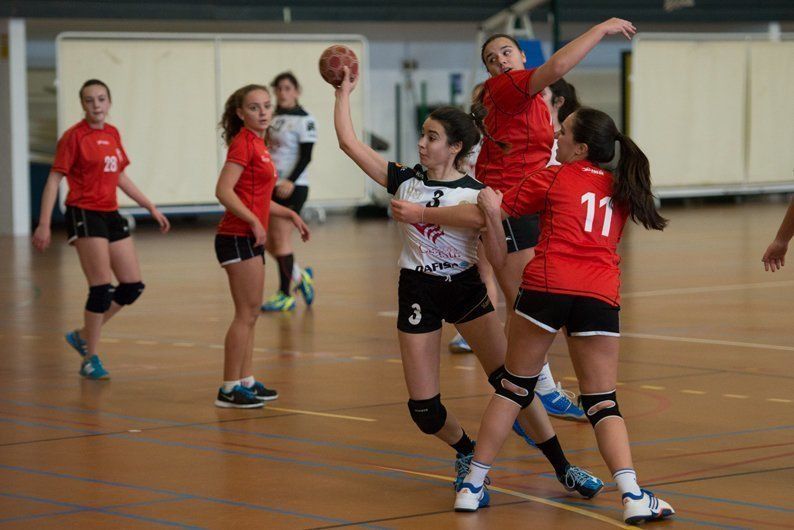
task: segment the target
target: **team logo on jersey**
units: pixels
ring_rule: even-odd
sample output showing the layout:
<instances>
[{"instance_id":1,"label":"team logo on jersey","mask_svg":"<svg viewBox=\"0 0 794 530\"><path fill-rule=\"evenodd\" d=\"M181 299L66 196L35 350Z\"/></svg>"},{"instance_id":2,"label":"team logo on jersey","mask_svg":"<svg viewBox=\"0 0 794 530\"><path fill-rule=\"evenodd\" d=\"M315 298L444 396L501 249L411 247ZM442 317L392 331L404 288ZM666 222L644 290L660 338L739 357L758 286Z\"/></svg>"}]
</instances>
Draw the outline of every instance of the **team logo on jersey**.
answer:
<instances>
[{"instance_id":1,"label":"team logo on jersey","mask_svg":"<svg viewBox=\"0 0 794 530\"><path fill-rule=\"evenodd\" d=\"M439 225L431 224L414 223L412 225L420 234L434 243L436 243L439 238L446 234Z\"/></svg>"},{"instance_id":2,"label":"team logo on jersey","mask_svg":"<svg viewBox=\"0 0 794 530\"><path fill-rule=\"evenodd\" d=\"M97 140L97 145L110 145L110 142L106 140Z\"/></svg>"},{"instance_id":3,"label":"team logo on jersey","mask_svg":"<svg viewBox=\"0 0 794 530\"><path fill-rule=\"evenodd\" d=\"M583 167L581 171L593 173L599 175L603 175L605 174L603 170L596 168L587 167Z\"/></svg>"},{"instance_id":4,"label":"team logo on jersey","mask_svg":"<svg viewBox=\"0 0 794 530\"><path fill-rule=\"evenodd\" d=\"M425 265L419 265L414 268L418 272L432 272L444 270L457 267L457 265L453 263L447 262L436 262L431 264Z\"/></svg>"}]
</instances>

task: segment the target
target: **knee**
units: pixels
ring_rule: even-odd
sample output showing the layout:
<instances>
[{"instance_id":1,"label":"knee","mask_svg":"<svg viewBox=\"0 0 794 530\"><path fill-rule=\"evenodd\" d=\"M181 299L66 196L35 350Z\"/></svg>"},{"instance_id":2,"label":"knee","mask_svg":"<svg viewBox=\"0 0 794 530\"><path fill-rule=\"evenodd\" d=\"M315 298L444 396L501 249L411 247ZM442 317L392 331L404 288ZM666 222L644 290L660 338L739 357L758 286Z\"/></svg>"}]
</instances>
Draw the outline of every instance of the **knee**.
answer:
<instances>
[{"instance_id":1,"label":"knee","mask_svg":"<svg viewBox=\"0 0 794 530\"><path fill-rule=\"evenodd\" d=\"M115 289L113 296L113 301L120 305L129 305L135 302L140 296L145 288L145 285L139 281L138 282L126 283L120 283Z\"/></svg>"},{"instance_id":2,"label":"knee","mask_svg":"<svg viewBox=\"0 0 794 530\"><path fill-rule=\"evenodd\" d=\"M446 423L447 411L441 402L440 393L432 398L424 400L415 400L409 399L408 406L411 417L416 424L423 433L432 435L438 433Z\"/></svg>"},{"instance_id":3,"label":"knee","mask_svg":"<svg viewBox=\"0 0 794 530\"><path fill-rule=\"evenodd\" d=\"M503 364L489 375L488 381L494 387L496 395L504 399L511 401L523 409L527 408L531 403L534 397L534 391L538 378L539 374L532 376L521 376L510 373Z\"/></svg>"},{"instance_id":4,"label":"knee","mask_svg":"<svg viewBox=\"0 0 794 530\"><path fill-rule=\"evenodd\" d=\"M615 417L622 418L619 409L615 390L606 393L586 394L581 394L579 400L587 418L591 423L594 428L601 421L611 417Z\"/></svg>"},{"instance_id":5,"label":"knee","mask_svg":"<svg viewBox=\"0 0 794 530\"><path fill-rule=\"evenodd\" d=\"M107 312L111 305L114 294L114 287L109 283L94 286L90 286L87 301L85 307L86 310L93 313L103 313Z\"/></svg>"}]
</instances>

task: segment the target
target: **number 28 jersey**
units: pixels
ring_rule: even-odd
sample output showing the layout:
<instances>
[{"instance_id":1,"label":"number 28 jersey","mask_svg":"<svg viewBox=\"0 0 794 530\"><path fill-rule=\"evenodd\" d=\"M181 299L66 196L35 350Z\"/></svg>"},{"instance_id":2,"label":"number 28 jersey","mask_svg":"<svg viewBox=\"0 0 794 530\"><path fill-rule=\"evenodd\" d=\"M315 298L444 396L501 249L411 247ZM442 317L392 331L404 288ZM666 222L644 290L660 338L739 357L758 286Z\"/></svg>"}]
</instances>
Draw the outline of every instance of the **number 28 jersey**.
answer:
<instances>
[{"instance_id":1,"label":"number 28 jersey","mask_svg":"<svg viewBox=\"0 0 794 530\"><path fill-rule=\"evenodd\" d=\"M399 262L399 267L438 276L449 276L465 271L477 263L477 242L480 234L478 229L444 226L422 223L400 223L403 246ZM425 205L426 207L453 206L465 203L476 204L477 196L484 185L473 178L467 175L453 181L442 181L430 180L420 165L410 168L389 162L387 172L387 191L398 199Z\"/></svg>"},{"instance_id":2,"label":"number 28 jersey","mask_svg":"<svg viewBox=\"0 0 794 530\"><path fill-rule=\"evenodd\" d=\"M69 187L69 192L65 201L66 205L94 211L114 211L118 209L117 196L117 188L120 175L129 163L126 153L123 148L118 130L109 124L104 124L103 129L93 129L86 120L82 120L64 133L58 143L52 169L66 176Z\"/></svg>"},{"instance_id":3,"label":"number 28 jersey","mask_svg":"<svg viewBox=\"0 0 794 530\"><path fill-rule=\"evenodd\" d=\"M502 209L512 217L541 212L541 232L534 256L523 272L522 288L532 290L597 298L615 306L620 304L620 259L617 249L627 217L627 210L612 203L613 175L586 160L543 169L531 174L503 195Z\"/></svg>"}]
</instances>

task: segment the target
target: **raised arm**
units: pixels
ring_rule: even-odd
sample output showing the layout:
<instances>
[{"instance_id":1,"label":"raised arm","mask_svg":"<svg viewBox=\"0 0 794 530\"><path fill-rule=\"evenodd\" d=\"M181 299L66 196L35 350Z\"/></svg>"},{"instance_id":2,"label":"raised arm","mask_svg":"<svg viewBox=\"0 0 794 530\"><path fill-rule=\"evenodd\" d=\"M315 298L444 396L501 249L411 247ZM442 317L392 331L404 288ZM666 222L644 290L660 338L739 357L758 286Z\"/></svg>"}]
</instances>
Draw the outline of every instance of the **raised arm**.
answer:
<instances>
[{"instance_id":1,"label":"raised arm","mask_svg":"<svg viewBox=\"0 0 794 530\"><path fill-rule=\"evenodd\" d=\"M124 170L119 176L118 187L129 197L135 201L140 206L149 211L153 218L157 221L160 226L161 232L165 233L170 230L170 223L166 217L156 207L132 181L128 176Z\"/></svg>"},{"instance_id":2,"label":"raised arm","mask_svg":"<svg viewBox=\"0 0 794 530\"><path fill-rule=\"evenodd\" d=\"M49 174L42 194L40 216L38 225L34 232L32 240L34 247L43 252L51 243L51 215L57 199L58 190L60 182L65 174L53 170Z\"/></svg>"},{"instance_id":3,"label":"raised arm","mask_svg":"<svg viewBox=\"0 0 794 530\"><path fill-rule=\"evenodd\" d=\"M636 29L631 22L617 18L612 18L595 26L569 43L552 55L546 63L538 67L531 79L529 88L532 94L538 93L548 86L560 79L576 66L605 36L620 33L630 40Z\"/></svg>"},{"instance_id":4,"label":"raised arm","mask_svg":"<svg viewBox=\"0 0 794 530\"><path fill-rule=\"evenodd\" d=\"M787 212L772 243L769 245L762 258L765 270L773 272L780 269L785 263L785 258L790 240L794 237L794 198L788 207Z\"/></svg>"},{"instance_id":5,"label":"raised arm","mask_svg":"<svg viewBox=\"0 0 794 530\"><path fill-rule=\"evenodd\" d=\"M462 204L453 206L435 207L428 207L424 205L403 200L391 199L392 217L397 221L411 224L420 223L469 228L483 228L485 224L485 219L480 209L475 204Z\"/></svg>"},{"instance_id":6,"label":"raised arm","mask_svg":"<svg viewBox=\"0 0 794 530\"><path fill-rule=\"evenodd\" d=\"M385 187L387 183L387 161L370 147L361 141L356 135L350 114L350 94L356 85L357 79L351 74L347 66L344 67L345 75L342 83L335 91L334 124L340 148L369 176L376 182Z\"/></svg>"}]
</instances>

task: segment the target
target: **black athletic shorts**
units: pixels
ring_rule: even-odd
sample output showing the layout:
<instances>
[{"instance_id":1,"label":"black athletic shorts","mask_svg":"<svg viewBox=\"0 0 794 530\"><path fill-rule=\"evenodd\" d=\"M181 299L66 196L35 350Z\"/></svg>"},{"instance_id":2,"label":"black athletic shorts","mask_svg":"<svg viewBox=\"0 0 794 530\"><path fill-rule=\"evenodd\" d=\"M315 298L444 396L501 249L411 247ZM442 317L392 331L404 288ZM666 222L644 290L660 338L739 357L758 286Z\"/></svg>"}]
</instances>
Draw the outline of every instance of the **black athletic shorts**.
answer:
<instances>
[{"instance_id":1,"label":"black athletic shorts","mask_svg":"<svg viewBox=\"0 0 794 530\"><path fill-rule=\"evenodd\" d=\"M453 324L464 323L473 320L494 310L485 286L480 277L477 266L473 266L465 271L451 276L438 276L407 269L401 269L398 289L399 309L397 323L397 329L407 333L426 333L441 329L443 320Z\"/></svg>"},{"instance_id":2,"label":"black athletic shorts","mask_svg":"<svg viewBox=\"0 0 794 530\"><path fill-rule=\"evenodd\" d=\"M302 185L296 185L291 196L284 200L277 198L274 190L272 197L273 201L280 205L284 206L298 213L300 213L308 197L309 187Z\"/></svg>"},{"instance_id":3,"label":"black athletic shorts","mask_svg":"<svg viewBox=\"0 0 794 530\"><path fill-rule=\"evenodd\" d=\"M539 217L536 213L517 218L509 217L503 220L503 228L505 232L508 253L511 253L535 247L538 242L540 232L539 225Z\"/></svg>"},{"instance_id":4,"label":"black athletic shorts","mask_svg":"<svg viewBox=\"0 0 794 530\"><path fill-rule=\"evenodd\" d=\"M222 266L240 262L257 256L261 256L262 262L265 263L264 249L264 245L254 246L255 238L247 236L240 236L221 234L216 234L215 241L215 250L218 261Z\"/></svg>"},{"instance_id":5,"label":"black athletic shorts","mask_svg":"<svg viewBox=\"0 0 794 530\"><path fill-rule=\"evenodd\" d=\"M88 237L99 237L108 239L110 243L130 237L128 222L119 214L118 210L109 212L89 210L67 205L65 215L68 238L68 243L73 244L76 239Z\"/></svg>"},{"instance_id":6,"label":"black athletic shorts","mask_svg":"<svg viewBox=\"0 0 794 530\"><path fill-rule=\"evenodd\" d=\"M555 333L565 326L569 336L578 337L601 335L620 337L619 311L621 306L614 306L593 297L551 293L520 289L514 305L514 312L549 332Z\"/></svg>"}]
</instances>

